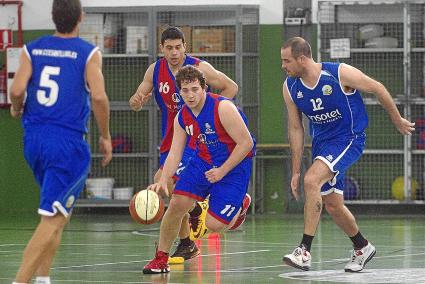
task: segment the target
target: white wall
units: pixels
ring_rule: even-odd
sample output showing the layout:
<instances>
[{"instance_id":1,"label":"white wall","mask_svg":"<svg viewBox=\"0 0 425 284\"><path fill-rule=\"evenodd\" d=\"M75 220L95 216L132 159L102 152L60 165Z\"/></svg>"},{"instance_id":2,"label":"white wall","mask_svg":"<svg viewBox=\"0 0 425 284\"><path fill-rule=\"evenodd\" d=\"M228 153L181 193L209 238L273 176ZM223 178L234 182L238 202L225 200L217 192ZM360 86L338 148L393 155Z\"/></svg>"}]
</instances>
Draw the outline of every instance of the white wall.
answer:
<instances>
[{"instance_id":1,"label":"white wall","mask_svg":"<svg viewBox=\"0 0 425 284\"><path fill-rule=\"evenodd\" d=\"M283 20L283 0L196 0L181 0L177 1L173 0L156 0L154 5L225 5L248 4L260 6L260 24L282 24ZM51 10L52 0L24 0L23 11L23 30L55 29L51 19ZM81 0L83 5L89 7L104 6L152 6L152 0ZM15 24L12 25L12 29L17 30L17 20L16 5L0 6L0 28L7 28L15 18Z\"/></svg>"}]
</instances>

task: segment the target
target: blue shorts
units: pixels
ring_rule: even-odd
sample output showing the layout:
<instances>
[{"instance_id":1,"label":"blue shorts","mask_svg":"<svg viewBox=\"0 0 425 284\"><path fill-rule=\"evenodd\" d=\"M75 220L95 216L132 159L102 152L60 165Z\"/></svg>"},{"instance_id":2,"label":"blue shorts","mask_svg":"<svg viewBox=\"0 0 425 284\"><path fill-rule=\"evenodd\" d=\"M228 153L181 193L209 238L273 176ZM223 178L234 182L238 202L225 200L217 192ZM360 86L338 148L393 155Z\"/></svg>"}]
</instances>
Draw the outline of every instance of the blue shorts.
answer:
<instances>
[{"instance_id":1,"label":"blue shorts","mask_svg":"<svg viewBox=\"0 0 425 284\"><path fill-rule=\"evenodd\" d=\"M90 161L90 150L87 142L83 140L83 135L72 131L60 130L56 127L53 131L44 129L36 131L26 132L24 139L24 155L26 160L32 171L35 178L41 189L40 198L40 203L38 211L39 215L51 216L55 215L58 211L67 217L70 213L85 184L89 169Z\"/></svg>"},{"instance_id":2,"label":"blue shorts","mask_svg":"<svg viewBox=\"0 0 425 284\"><path fill-rule=\"evenodd\" d=\"M324 162L335 175L333 179L324 184L321 189L321 195L327 195L333 192L340 194L343 194L344 186L344 179L345 173L349 168L352 165L360 158L365 147L365 141L366 137L363 133L362 135L358 135L353 139L349 140L321 141L313 144L312 153L313 161L318 159Z\"/></svg>"},{"instance_id":3,"label":"blue shorts","mask_svg":"<svg viewBox=\"0 0 425 284\"><path fill-rule=\"evenodd\" d=\"M179 178L181 174L186 167L190 160L193 156L194 155L194 151L191 149L186 147L183 153L181 161L179 164L175 174L174 173L173 179L177 181ZM164 165L166 158L168 157L169 151L165 152L160 154L160 169L162 169Z\"/></svg>"},{"instance_id":4,"label":"blue shorts","mask_svg":"<svg viewBox=\"0 0 425 284\"><path fill-rule=\"evenodd\" d=\"M173 194L185 195L199 201L204 200L209 194L209 206L208 213L224 224L229 224L241 207L244 198L247 192L252 170L252 158L246 158L219 181L215 183L210 183L205 176L205 172L211 169L211 165L206 163L196 156L191 159L191 160L182 173L175 187Z\"/></svg>"}]
</instances>

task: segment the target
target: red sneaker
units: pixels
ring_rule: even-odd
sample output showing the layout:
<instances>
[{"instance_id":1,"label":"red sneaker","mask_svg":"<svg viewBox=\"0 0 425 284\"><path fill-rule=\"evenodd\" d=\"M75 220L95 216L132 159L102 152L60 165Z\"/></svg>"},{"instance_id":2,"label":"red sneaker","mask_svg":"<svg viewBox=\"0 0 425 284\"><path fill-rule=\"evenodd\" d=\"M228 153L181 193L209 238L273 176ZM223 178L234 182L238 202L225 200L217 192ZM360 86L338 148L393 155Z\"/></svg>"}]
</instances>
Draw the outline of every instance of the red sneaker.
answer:
<instances>
[{"instance_id":1,"label":"red sneaker","mask_svg":"<svg viewBox=\"0 0 425 284\"><path fill-rule=\"evenodd\" d=\"M244 223L248 209L251 203L251 198L249 194L247 193L244 198L242 205L242 208L237 220L229 230L233 230L236 229Z\"/></svg>"},{"instance_id":2,"label":"red sneaker","mask_svg":"<svg viewBox=\"0 0 425 284\"><path fill-rule=\"evenodd\" d=\"M143 274L153 274L166 273L170 272L170 267L169 269L168 261L169 255L166 253L158 250L156 253L155 258L148 263L143 269Z\"/></svg>"}]
</instances>

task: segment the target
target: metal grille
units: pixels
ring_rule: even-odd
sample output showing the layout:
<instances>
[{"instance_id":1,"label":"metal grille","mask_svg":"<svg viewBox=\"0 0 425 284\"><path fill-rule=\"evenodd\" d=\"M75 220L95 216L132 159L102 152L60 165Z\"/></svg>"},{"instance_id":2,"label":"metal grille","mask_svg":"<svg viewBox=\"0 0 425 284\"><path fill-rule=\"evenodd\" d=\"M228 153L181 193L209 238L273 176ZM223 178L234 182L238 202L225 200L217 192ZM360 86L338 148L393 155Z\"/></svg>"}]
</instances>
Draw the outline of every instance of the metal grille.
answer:
<instances>
[{"instance_id":1,"label":"metal grille","mask_svg":"<svg viewBox=\"0 0 425 284\"><path fill-rule=\"evenodd\" d=\"M318 7L318 53L320 61L338 61L347 63L361 70L368 75L383 83L396 101L400 112L409 119L417 123L417 130L412 137L404 138L396 130L383 107L378 103L375 96L371 94L364 94L366 106L369 117L369 126L367 130L367 136L366 149L361 159L345 174L357 181L359 188L358 202L393 202L395 198L392 194L394 186L394 180L398 177L408 176L406 186L401 185L401 192L406 188L407 197L411 188L409 184L419 184L415 194L411 199L423 199L425 152L425 120L423 116L424 110L424 72L425 42L424 13L425 1L356 1L352 2L319 0ZM331 50L330 39L348 38L350 43L350 58L330 58Z\"/></svg>"},{"instance_id":2,"label":"metal grille","mask_svg":"<svg viewBox=\"0 0 425 284\"><path fill-rule=\"evenodd\" d=\"M161 116L153 98L139 113L132 112L128 106L128 101L139 85L149 65L162 56L159 49L160 35L166 26L179 26L185 34L187 46L187 53L206 61L235 81L240 89L236 100L246 111L253 133L258 134L259 74L258 52L259 14L258 6L243 5L231 6L223 6L124 7L123 7L85 7L85 17L80 30L80 36L98 46L103 52L103 71L107 93L111 102L111 131L114 147L114 157L111 165L104 169L100 167L101 155L97 146L98 134L94 118L90 122L90 131L88 139L93 155L90 177L113 177L115 181L114 187L133 187L137 190L146 186L153 181L153 175L158 167L158 147L161 136Z\"/></svg>"}]
</instances>

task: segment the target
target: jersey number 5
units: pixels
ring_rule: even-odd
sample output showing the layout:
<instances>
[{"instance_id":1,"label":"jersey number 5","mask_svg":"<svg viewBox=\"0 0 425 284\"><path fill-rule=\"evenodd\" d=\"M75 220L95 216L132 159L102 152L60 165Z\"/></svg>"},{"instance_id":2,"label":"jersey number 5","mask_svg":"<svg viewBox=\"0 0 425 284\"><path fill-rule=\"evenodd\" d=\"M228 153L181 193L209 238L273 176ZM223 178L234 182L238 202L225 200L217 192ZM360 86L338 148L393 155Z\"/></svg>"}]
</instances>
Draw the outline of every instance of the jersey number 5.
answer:
<instances>
[{"instance_id":1,"label":"jersey number 5","mask_svg":"<svg viewBox=\"0 0 425 284\"><path fill-rule=\"evenodd\" d=\"M45 90L38 90L37 93L37 99L40 104L49 107L55 104L58 98L59 87L57 83L57 82L50 78L51 75L56 76L60 74L60 67L46 66L42 70L41 74L40 83L39 82L40 87L49 88L50 88L50 91L48 97Z\"/></svg>"}]
</instances>

